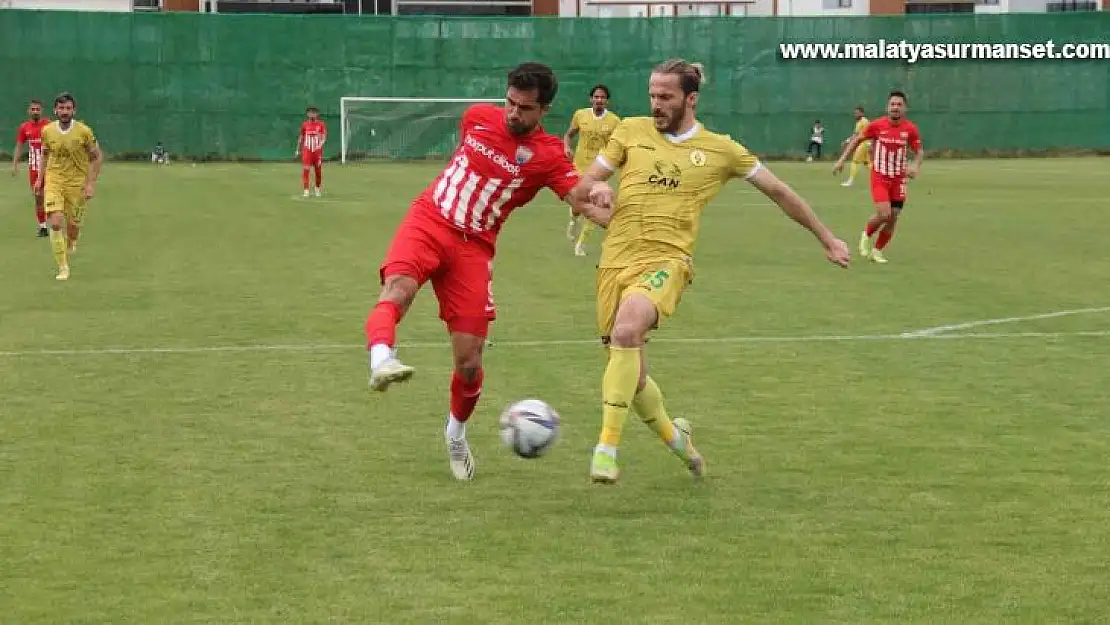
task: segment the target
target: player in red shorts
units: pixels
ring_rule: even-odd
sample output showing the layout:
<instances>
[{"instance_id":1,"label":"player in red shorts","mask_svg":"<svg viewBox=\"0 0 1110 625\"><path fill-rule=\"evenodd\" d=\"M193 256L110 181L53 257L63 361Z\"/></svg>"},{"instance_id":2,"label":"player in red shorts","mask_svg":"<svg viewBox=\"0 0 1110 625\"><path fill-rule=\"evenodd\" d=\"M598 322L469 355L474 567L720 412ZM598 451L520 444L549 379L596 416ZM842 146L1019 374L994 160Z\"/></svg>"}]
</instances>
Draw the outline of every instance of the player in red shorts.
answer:
<instances>
[{"instance_id":1,"label":"player in red shorts","mask_svg":"<svg viewBox=\"0 0 1110 625\"><path fill-rule=\"evenodd\" d=\"M314 190L317 197L321 196L323 149L327 135L326 125L319 117L319 111L315 106L311 106L306 109L307 120L302 123L295 155L302 156L302 175L303 197L309 197L310 168L314 169L315 177L315 186Z\"/></svg>"},{"instance_id":2,"label":"player in red shorts","mask_svg":"<svg viewBox=\"0 0 1110 625\"><path fill-rule=\"evenodd\" d=\"M907 178L915 178L918 174L924 157L920 134L915 124L905 117L907 98L903 92L895 90L888 96L887 115L873 121L849 143L833 169L834 174L841 172L846 159L862 141L872 140L873 150L871 181L871 194L877 213L869 219L860 240L860 253L874 262L887 263L882 251L891 240L900 214L905 204ZM907 151L913 151L913 162L907 163ZM878 231L879 235L872 250L871 238Z\"/></svg>"},{"instance_id":3,"label":"player in red shorts","mask_svg":"<svg viewBox=\"0 0 1110 625\"><path fill-rule=\"evenodd\" d=\"M35 191L37 181L42 172L43 155L41 133L43 128L51 122L42 116L42 103L37 100L31 100L28 110L28 119L21 124L17 130L16 141L13 151L13 177L18 175L19 164L23 143L28 145L28 169L30 186L35 199L35 209L38 226L38 237L46 237L49 233L45 223L46 219L43 196Z\"/></svg>"},{"instance_id":4,"label":"player in red shorts","mask_svg":"<svg viewBox=\"0 0 1110 625\"><path fill-rule=\"evenodd\" d=\"M405 381L413 375L413 369L399 361L395 352L396 328L424 282L431 281L439 306L439 315L449 331L455 364L450 385L450 410L445 431L452 473L459 480L473 479L474 463L465 436L465 426L479 399L483 381L482 355L490 323L496 316L492 285L492 270L498 233L512 211L530 202L544 186L572 205L572 210L605 227L610 213L588 202L597 187L571 194L580 176L566 155L562 140L539 126L558 90L557 78L547 65L526 62L509 72L506 105L476 104L464 111L460 125L460 142L450 163L414 202L396 232L380 268L381 294L366 323L371 389L384 392L390 384Z\"/></svg>"}]
</instances>

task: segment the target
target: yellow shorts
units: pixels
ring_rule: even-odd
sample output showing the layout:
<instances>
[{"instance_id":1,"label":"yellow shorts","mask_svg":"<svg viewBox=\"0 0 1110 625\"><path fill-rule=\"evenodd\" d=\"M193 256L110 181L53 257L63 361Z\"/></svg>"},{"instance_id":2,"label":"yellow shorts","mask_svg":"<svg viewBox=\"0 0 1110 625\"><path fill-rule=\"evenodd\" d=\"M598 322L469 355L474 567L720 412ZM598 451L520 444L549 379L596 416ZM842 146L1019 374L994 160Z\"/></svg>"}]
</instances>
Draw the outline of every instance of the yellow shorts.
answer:
<instances>
[{"instance_id":1,"label":"yellow shorts","mask_svg":"<svg viewBox=\"0 0 1110 625\"><path fill-rule=\"evenodd\" d=\"M860 164L865 164L870 165L870 149L871 147L870 142L863 142L858 145L853 155L853 162Z\"/></svg>"},{"instance_id":2,"label":"yellow shorts","mask_svg":"<svg viewBox=\"0 0 1110 625\"><path fill-rule=\"evenodd\" d=\"M596 276L597 324L599 334L606 343L614 325L620 303L630 294L639 293L646 295L654 305L658 314L657 327L665 319L673 315L687 286L693 281L693 265L689 260L670 259L651 263L644 263L622 268L599 268Z\"/></svg>"},{"instance_id":3,"label":"yellow shorts","mask_svg":"<svg viewBox=\"0 0 1110 625\"><path fill-rule=\"evenodd\" d=\"M44 187L44 207L47 214L55 212L63 212L67 221L79 226L85 215L87 204L84 194L83 185L52 185L48 183Z\"/></svg>"}]
</instances>

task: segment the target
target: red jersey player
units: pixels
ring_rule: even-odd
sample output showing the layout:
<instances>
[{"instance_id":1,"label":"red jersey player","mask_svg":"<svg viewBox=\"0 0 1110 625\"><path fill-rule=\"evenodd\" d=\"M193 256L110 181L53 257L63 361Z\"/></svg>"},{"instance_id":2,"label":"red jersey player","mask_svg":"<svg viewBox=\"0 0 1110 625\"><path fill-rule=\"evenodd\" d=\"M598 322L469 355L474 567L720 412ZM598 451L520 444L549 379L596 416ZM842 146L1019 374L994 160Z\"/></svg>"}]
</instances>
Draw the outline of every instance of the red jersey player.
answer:
<instances>
[{"instance_id":1,"label":"red jersey player","mask_svg":"<svg viewBox=\"0 0 1110 625\"><path fill-rule=\"evenodd\" d=\"M896 90L890 93L887 106L887 115L873 121L849 143L834 167L834 174L841 170L848 155L853 153L860 142L872 139L873 151L871 181L871 195L876 208L876 214L870 218L860 240L860 254L882 264L888 262L882 252L891 239L897 222L906 200L906 179L917 177L924 156L920 134L915 124L905 117L907 98L903 92ZM871 237L879 232L874 248L870 249ZM907 163L907 151L914 152L913 162Z\"/></svg>"},{"instance_id":2,"label":"red jersey player","mask_svg":"<svg viewBox=\"0 0 1110 625\"><path fill-rule=\"evenodd\" d=\"M311 106L306 109L307 120L302 123L295 156L299 155L302 159L302 175L303 197L309 197L309 170L313 167L315 175L315 194L318 198L321 194L323 150L327 135L326 125L319 117L319 111L315 106Z\"/></svg>"},{"instance_id":3,"label":"red jersey player","mask_svg":"<svg viewBox=\"0 0 1110 625\"><path fill-rule=\"evenodd\" d=\"M497 236L512 211L531 201L544 186L572 205L572 210L605 227L611 211L596 208L588 199L596 189L571 192L580 179L559 137L546 132L540 125L558 90L557 78L548 66L527 62L509 72L505 107L478 103L464 111L460 125L460 142L450 163L414 202L396 232L380 268L381 294L366 323L371 389L384 392L390 384L410 379L414 369L401 363L394 352L396 328L424 282L431 281L439 306L439 315L450 335L455 365L450 385L450 410L445 431L452 473L459 480L473 479L474 464L465 436L465 426L479 399L483 381L482 355L489 327L496 315L492 286L492 272Z\"/></svg>"},{"instance_id":4,"label":"red jersey player","mask_svg":"<svg viewBox=\"0 0 1110 625\"><path fill-rule=\"evenodd\" d=\"M50 123L49 119L42 118L42 103L37 100L31 100L28 110L28 119L21 124L17 130L16 141L13 151L13 177L18 175L18 165L21 155L23 143L28 145L28 169L30 186L35 199L35 209L38 226L38 237L48 237L42 193L35 193L37 179L42 173L43 154L41 134L42 128Z\"/></svg>"}]
</instances>

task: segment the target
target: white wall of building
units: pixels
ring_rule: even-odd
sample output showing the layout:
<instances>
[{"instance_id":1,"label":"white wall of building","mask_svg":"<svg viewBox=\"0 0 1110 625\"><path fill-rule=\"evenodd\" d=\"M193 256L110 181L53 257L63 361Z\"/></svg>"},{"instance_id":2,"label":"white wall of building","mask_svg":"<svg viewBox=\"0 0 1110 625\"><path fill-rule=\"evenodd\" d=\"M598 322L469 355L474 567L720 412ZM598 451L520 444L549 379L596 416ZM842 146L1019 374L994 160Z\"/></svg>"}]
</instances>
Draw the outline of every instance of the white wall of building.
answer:
<instances>
[{"instance_id":1,"label":"white wall of building","mask_svg":"<svg viewBox=\"0 0 1110 625\"><path fill-rule=\"evenodd\" d=\"M824 17L870 15L870 0L778 0L778 16L817 16Z\"/></svg>"},{"instance_id":2,"label":"white wall of building","mask_svg":"<svg viewBox=\"0 0 1110 625\"><path fill-rule=\"evenodd\" d=\"M674 3L668 4L606 6L588 5L586 0L560 0L560 17L654 17L683 16L710 16L729 15L736 17L774 15L774 0L755 0L749 3L691 4ZM870 11L870 0L778 0L778 16L829 16L868 15Z\"/></svg>"},{"instance_id":3,"label":"white wall of building","mask_svg":"<svg viewBox=\"0 0 1110 625\"><path fill-rule=\"evenodd\" d=\"M996 4L977 4L975 7L975 13L994 14L1010 12L1009 11L1010 0L997 0Z\"/></svg>"},{"instance_id":4,"label":"white wall of building","mask_svg":"<svg viewBox=\"0 0 1110 625\"><path fill-rule=\"evenodd\" d=\"M1007 0L1008 9L1004 12L1017 13L1042 13L1046 11L1047 2L1044 0Z\"/></svg>"},{"instance_id":5,"label":"white wall of building","mask_svg":"<svg viewBox=\"0 0 1110 625\"><path fill-rule=\"evenodd\" d=\"M27 9L72 10L87 11L106 11L129 12L133 11L132 0L0 0L0 8Z\"/></svg>"}]
</instances>

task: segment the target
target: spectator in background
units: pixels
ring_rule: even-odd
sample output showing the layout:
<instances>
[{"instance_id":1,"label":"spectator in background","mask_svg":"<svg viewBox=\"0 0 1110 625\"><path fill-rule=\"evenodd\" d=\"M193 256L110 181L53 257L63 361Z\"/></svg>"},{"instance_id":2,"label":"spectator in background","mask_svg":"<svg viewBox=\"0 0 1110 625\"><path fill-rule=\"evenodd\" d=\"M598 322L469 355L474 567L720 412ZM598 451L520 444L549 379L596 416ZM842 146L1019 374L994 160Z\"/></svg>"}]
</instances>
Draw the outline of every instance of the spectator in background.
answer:
<instances>
[{"instance_id":1,"label":"spectator in background","mask_svg":"<svg viewBox=\"0 0 1110 625\"><path fill-rule=\"evenodd\" d=\"M809 144L807 148L807 162L812 162L815 158L819 160L821 157L821 153L823 142L823 137L825 129L822 125L820 120L815 120L812 130Z\"/></svg>"},{"instance_id":2,"label":"spectator in background","mask_svg":"<svg viewBox=\"0 0 1110 625\"><path fill-rule=\"evenodd\" d=\"M161 142L157 142L152 152L151 157L152 162L158 164L169 164L169 159L168 154L165 150Z\"/></svg>"}]
</instances>

